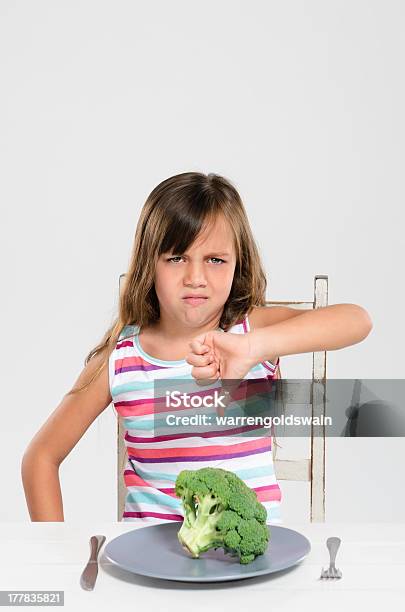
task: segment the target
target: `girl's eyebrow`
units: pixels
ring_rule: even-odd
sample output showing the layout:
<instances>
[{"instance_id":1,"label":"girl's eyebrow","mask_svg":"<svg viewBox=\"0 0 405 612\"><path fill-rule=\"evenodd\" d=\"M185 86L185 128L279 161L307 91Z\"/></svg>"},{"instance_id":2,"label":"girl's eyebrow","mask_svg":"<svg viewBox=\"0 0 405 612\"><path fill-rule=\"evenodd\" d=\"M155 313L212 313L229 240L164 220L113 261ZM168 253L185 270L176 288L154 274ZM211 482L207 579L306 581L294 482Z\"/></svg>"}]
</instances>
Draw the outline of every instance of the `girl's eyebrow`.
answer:
<instances>
[{"instance_id":1,"label":"girl's eyebrow","mask_svg":"<svg viewBox=\"0 0 405 612\"><path fill-rule=\"evenodd\" d=\"M208 255L206 256L213 256L218 255L227 256L231 255L227 252L221 252L215 251L211 253L206 254Z\"/></svg>"},{"instance_id":2,"label":"girl's eyebrow","mask_svg":"<svg viewBox=\"0 0 405 612\"><path fill-rule=\"evenodd\" d=\"M211 252L206 254L205 256L211 257L219 255L222 256L230 256L230 253L226 252L214 251ZM185 254L187 254L186 252Z\"/></svg>"},{"instance_id":3,"label":"girl's eyebrow","mask_svg":"<svg viewBox=\"0 0 405 612\"><path fill-rule=\"evenodd\" d=\"M206 254L205 256L207 257L226 256L230 257L230 253L228 252L213 251L211 252ZM176 252L171 250L171 251L166 252L169 254L175 254ZM187 255L187 252L183 253ZM179 255L180 255L180 253L176 253Z\"/></svg>"}]
</instances>

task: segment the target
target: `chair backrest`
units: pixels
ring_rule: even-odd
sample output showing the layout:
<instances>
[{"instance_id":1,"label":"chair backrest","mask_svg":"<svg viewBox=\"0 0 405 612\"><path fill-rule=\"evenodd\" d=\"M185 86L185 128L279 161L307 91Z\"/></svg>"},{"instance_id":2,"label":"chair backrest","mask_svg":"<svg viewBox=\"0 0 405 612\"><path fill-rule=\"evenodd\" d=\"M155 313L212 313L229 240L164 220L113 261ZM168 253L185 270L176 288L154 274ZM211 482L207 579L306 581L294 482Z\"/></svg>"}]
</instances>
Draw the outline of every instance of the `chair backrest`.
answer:
<instances>
[{"instance_id":1,"label":"chair backrest","mask_svg":"<svg viewBox=\"0 0 405 612\"><path fill-rule=\"evenodd\" d=\"M325 522L325 427L321 425L311 425L310 448L310 458L296 460L277 459L277 444L273 444L273 458L277 480L310 481L310 522ZM303 404L311 406L312 417L319 417L322 424L326 408L326 351L313 353L312 377L309 383L301 382L296 384L287 382L287 385L281 381L282 401L287 404ZM266 306L270 307L283 305L294 308L308 310L323 307L328 304L328 275L315 275L314 280L313 300L309 301L266 301ZM123 470L127 459L126 448L124 441L125 430L122 423L122 418L117 418L117 520L121 521L125 503L126 489L123 479ZM120 297L123 290L125 274L121 274L119 280L119 291Z\"/></svg>"},{"instance_id":2,"label":"chair backrest","mask_svg":"<svg viewBox=\"0 0 405 612\"><path fill-rule=\"evenodd\" d=\"M310 457L296 460L277 459L277 444L273 444L273 459L276 476L278 480L304 481L310 482L310 522L325 522L325 426L311 424ZM319 417L319 422L322 423L326 413L326 351L313 352L312 367L312 377L309 383L303 381L295 383L289 382L285 383L281 382L282 400L285 404L303 404L311 407L311 417ZM266 301L266 306L270 307L283 305L299 309L309 310L327 306L328 302L328 275L315 275L314 280L313 301Z\"/></svg>"}]
</instances>

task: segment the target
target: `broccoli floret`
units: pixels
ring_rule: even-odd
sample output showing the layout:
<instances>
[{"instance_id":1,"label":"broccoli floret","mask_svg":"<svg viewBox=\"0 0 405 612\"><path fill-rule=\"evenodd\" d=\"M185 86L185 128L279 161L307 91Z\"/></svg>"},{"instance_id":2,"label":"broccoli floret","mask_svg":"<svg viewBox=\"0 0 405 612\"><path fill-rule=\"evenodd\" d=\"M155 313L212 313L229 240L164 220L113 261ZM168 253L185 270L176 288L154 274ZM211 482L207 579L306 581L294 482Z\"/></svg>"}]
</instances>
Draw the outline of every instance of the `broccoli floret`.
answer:
<instances>
[{"instance_id":1,"label":"broccoli floret","mask_svg":"<svg viewBox=\"0 0 405 612\"><path fill-rule=\"evenodd\" d=\"M267 513L265 507L258 501L255 491L250 488L234 473L223 469L206 467L196 470L184 470L179 473L175 485L176 495L181 498L185 516L178 534L179 543L194 558L198 558L200 554L212 548L223 548L225 553L238 557L241 564L251 563L256 556L264 553L269 543L269 533L266 523Z\"/></svg>"}]
</instances>

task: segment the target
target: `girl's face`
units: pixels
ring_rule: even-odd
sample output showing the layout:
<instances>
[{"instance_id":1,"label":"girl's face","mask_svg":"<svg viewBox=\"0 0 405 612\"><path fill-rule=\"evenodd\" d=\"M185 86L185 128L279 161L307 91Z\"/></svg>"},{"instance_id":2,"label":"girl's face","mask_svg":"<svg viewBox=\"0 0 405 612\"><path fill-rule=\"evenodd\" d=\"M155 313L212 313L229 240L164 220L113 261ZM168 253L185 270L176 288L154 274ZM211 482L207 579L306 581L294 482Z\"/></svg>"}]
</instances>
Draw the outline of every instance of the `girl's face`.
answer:
<instances>
[{"instance_id":1,"label":"girl's face","mask_svg":"<svg viewBox=\"0 0 405 612\"><path fill-rule=\"evenodd\" d=\"M179 327L198 328L213 323L218 324L225 303L231 290L236 262L233 233L227 221L222 217L218 217L209 229L207 225L194 242L185 253L162 253L158 260L155 275L155 290L159 301L161 317Z\"/></svg>"}]
</instances>

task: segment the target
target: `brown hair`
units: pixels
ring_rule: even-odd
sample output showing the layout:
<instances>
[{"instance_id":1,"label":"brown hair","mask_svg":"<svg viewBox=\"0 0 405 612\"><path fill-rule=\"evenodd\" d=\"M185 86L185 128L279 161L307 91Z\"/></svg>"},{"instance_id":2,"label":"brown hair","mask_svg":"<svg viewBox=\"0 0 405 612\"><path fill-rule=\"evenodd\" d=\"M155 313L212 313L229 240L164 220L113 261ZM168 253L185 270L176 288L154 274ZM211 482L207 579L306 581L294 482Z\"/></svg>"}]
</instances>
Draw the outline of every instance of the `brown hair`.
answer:
<instances>
[{"instance_id":1,"label":"brown hair","mask_svg":"<svg viewBox=\"0 0 405 612\"><path fill-rule=\"evenodd\" d=\"M156 263L160 255L167 252L182 253L192 244L208 222L209 224L222 215L229 223L233 232L236 255L236 263L231 291L224 305L219 325L226 331L255 306L265 306L266 279L257 248L241 198L230 181L219 175L212 173L186 172L168 178L156 186L149 195L142 209L136 230L130 263L125 276L125 283L119 299L118 315L98 345L91 350L85 359L85 366L95 355L105 353L103 361L86 385L71 390L67 395L82 391L90 385L108 363L109 356L114 349L121 332L126 325L148 326L159 319L160 313L159 304L154 287L154 278Z\"/></svg>"}]
</instances>

